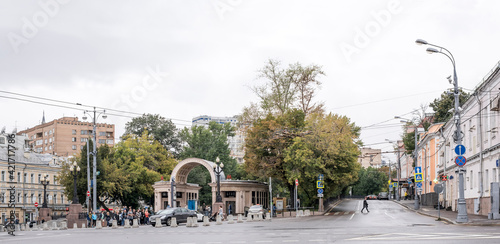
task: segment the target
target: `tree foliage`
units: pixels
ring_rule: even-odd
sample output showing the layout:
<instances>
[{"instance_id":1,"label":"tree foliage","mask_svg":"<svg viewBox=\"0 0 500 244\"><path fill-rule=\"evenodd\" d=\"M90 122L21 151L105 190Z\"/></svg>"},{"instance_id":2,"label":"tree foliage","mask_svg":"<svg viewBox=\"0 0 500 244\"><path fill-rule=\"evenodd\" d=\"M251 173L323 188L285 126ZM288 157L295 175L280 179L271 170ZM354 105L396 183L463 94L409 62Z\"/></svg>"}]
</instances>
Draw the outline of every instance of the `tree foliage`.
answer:
<instances>
[{"instance_id":1,"label":"tree foliage","mask_svg":"<svg viewBox=\"0 0 500 244\"><path fill-rule=\"evenodd\" d=\"M247 131L245 162L246 169L253 175L277 178L287 186L292 195L295 179L299 179L300 194L304 196L303 204L311 204L315 199L316 181L318 174L324 174L325 184L328 189L325 197L337 196L343 189L357 180L357 172L359 168L357 161L359 151L354 139L359 137L359 128L349 121L347 117L331 114L325 115L321 113L312 114L306 119L303 111L296 109L288 112L281 116L276 117L269 115L264 119L258 121Z\"/></svg>"},{"instance_id":2,"label":"tree foliage","mask_svg":"<svg viewBox=\"0 0 500 244\"><path fill-rule=\"evenodd\" d=\"M440 97L435 99L429 106L432 107L435 113L434 118L434 122L446 122L453 116L453 111L449 111L454 108L454 94L447 91L444 91ZM462 106L468 99L470 95L459 88L460 95L459 96L459 106Z\"/></svg>"},{"instance_id":3,"label":"tree foliage","mask_svg":"<svg viewBox=\"0 0 500 244\"><path fill-rule=\"evenodd\" d=\"M149 135L153 136L153 138L161 143L166 149L171 151L176 157L180 151L181 147L181 141L178 135L178 131L176 127L172 121L168 120L161 116L157 114L145 114L140 117L133 118L131 121L126 123L126 126L124 136L131 134L138 136L143 136L144 131L148 131Z\"/></svg>"},{"instance_id":4,"label":"tree foliage","mask_svg":"<svg viewBox=\"0 0 500 244\"><path fill-rule=\"evenodd\" d=\"M362 168L360 169L357 183L353 186L352 191L353 195L363 196L373 194L377 194L382 191L386 191L387 187L388 175L381 170L370 167L366 168Z\"/></svg>"},{"instance_id":5,"label":"tree foliage","mask_svg":"<svg viewBox=\"0 0 500 244\"><path fill-rule=\"evenodd\" d=\"M152 139L145 130L142 136L136 136L132 135L124 136L122 141L111 148L105 145L99 147L97 157L97 171L99 171L99 175L97 175L98 206L107 209L105 202L108 200L113 202L117 202L124 205L137 207L142 199L147 204L151 204L151 198L153 195L153 189L152 185L163 176L167 178L177 163L170 152L165 149L158 141ZM84 203L87 187L86 147L81 152L81 153L75 160L82 170L78 176L78 184L77 184L80 203ZM69 166L65 165L60 174L61 183L65 188L66 197L72 197L73 191L73 179L69 172Z\"/></svg>"}]
</instances>

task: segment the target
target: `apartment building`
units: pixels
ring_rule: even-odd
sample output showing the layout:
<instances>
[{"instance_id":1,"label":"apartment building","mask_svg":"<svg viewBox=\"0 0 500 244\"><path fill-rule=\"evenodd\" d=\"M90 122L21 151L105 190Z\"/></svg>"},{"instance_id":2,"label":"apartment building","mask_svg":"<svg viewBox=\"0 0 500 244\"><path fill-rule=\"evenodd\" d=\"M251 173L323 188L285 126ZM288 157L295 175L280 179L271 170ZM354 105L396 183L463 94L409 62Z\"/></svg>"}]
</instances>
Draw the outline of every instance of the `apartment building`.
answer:
<instances>
[{"instance_id":1,"label":"apartment building","mask_svg":"<svg viewBox=\"0 0 500 244\"><path fill-rule=\"evenodd\" d=\"M360 148L361 155L360 155L358 159L358 163L360 163L363 168L373 167L374 168L380 168L382 164L382 159L381 155L382 153L381 149L364 148Z\"/></svg>"},{"instance_id":2,"label":"apartment building","mask_svg":"<svg viewBox=\"0 0 500 244\"><path fill-rule=\"evenodd\" d=\"M498 133L500 125L499 115L500 111L500 61L493 68L480 82L474 90L471 96L462 107L461 116L462 143L465 147L466 151L464 155L467 160L466 164L463 168L465 171L464 179L465 189L464 191L468 214L475 214L486 215L491 211L490 186L490 182L499 182L500 176L499 164L500 156L500 138ZM440 149L440 153L438 171L449 177L446 183L447 190L446 199L447 205L451 206L455 211L458 197L458 174L456 173L457 167L454 161L457 155L455 154L454 149L457 145L453 137L455 126L451 120L444 127L444 146Z\"/></svg>"},{"instance_id":3,"label":"apartment building","mask_svg":"<svg viewBox=\"0 0 500 244\"><path fill-rule=\"evenodd\" d=\"M17 135L26 135L29 140L29 145L34 152L39 153L47 153L55 155L67 157L77 155L87 142L92 136L93 126L92 122L79 121L77 117L65 117L45 123L44 118L40 125L18 132ZM105 144L110 146L114 146L115 129L115 125L103 123L96 123L96 134L97 146Z\"/></svg>"},{"instance_id":4,"label":"apartment building","mask_svg":"<svg viewBox=\"0 0 500 244\"><path fill-rule=\"evenodd\" d=\"M67 158L44 154L40 154L28 151L26 146L29 140L24 135L16 136L15 165L14 179L12 182L10 179L7 151L7 134L0 134L0 215L2 223L9 217L10 213L13 208L8 207L8 202L11 197L9 190L11 186L15 186L16 191L14 197L16 201L16 216L21 222L37 220L35 202L41 207L43 200L43 185L40 183L44 175L48 174L49 183L46 190L48 207L53 209L53 214L60 215L65 213L67 207L70 203L64 194L64 188L57 180L58 175L64 162L67 162Z\"/></svg>"}]
</instances>

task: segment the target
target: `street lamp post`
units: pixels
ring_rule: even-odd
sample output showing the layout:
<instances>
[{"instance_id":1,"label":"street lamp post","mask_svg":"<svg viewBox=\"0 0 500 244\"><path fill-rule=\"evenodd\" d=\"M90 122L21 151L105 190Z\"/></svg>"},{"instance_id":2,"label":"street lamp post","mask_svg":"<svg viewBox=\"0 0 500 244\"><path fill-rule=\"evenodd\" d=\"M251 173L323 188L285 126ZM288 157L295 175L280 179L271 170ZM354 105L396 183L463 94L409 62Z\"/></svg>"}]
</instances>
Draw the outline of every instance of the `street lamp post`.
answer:
<instances>
[{"instance_id":1,"label":"street lamp post","mask_svg":"<svg viewBox=\"0 0 500 244\"><path fill-rule=\"evenodd\" d=\"M440 53L444 55L449 58L452 63L453 67L454 95L454 120L456 128L455 132L454 139L457 145L462 145L462 134L460 126L461 122L461 118L459 108L459 96L460 94L458 84L458 80L456 72L456 63L454 58L451 52L445 48L440 46L429 43L426 41L421 39L417 39L415 44L422 45L426 45L433 46L426 49L426 51L431 54L434 53ZM464 196L464 171L463 166L458 166L459 180L459 188L458 209L457 222L461 223L469 221L468 220L465 197ZM437 49L433 48L431 47L439 48Z\"/></svg>"},{"instance_id":2,"label":"street lamp post","mask_svg":"<svg viewBox=\"0 0 500 244\"><path fill-rule=\"evenodd\" d=\"M74 186L73 201L72 199L73 204L78 204L79 201L77 193L77 175L78 175L80 171L80 167L77 164L77 162L74 162L70 167L70 173L73 177L74 181Z\"/></svg>"},{"instance_id":3,"label":"street lamp post","mask_svg":"<svg viewBox=\"0 0 500 244\"><path fill-rule=\"evenodd\" d=\"M84 120L88 119L85 115L85 114L90 115L93 120L93 131L92 133L94 142L93 143L93 150L91 153L93 156L93 207L94 212L97 208L97 178L96 180L97 172L97 160L96 158L97 154L96 143L97 145L96 136L96 121L97 119L101 114L103 119L106 119L107 117L105 114L105 110L99 111L97 111L95 107L94 107L93 111L84 110L84 116L81 118Z\"/></svg>"},{"instance_id":4,"label":"street lamp post","mask_svg":"<svg viewBox=\"0 0 500 244\"><path fill-rule=\"evenodd\" d=\"M220 194L220 176L223 171L222 170L223 166L224 168L224 164L220 162L220 160L218 156L216 159L216 165L213 165L214 173L216 174L217 178L217 188L216 201L217 203L221 203L222 202L222 198Z\"/></svg>"},{"instance_id":5,"label":"street lamp post","mask_svg":"<svg viewBox=\"0 0 500 244\"><path fill-rule=\"evenodd\" d=\"M48 179L48 174L46 174L42 177L44 178L40 181L41 183L44 187L43 201L42 208L48 208L47 203L47 198L46 189L47 185L51 182Z\"/></svg>"}]
</instances>

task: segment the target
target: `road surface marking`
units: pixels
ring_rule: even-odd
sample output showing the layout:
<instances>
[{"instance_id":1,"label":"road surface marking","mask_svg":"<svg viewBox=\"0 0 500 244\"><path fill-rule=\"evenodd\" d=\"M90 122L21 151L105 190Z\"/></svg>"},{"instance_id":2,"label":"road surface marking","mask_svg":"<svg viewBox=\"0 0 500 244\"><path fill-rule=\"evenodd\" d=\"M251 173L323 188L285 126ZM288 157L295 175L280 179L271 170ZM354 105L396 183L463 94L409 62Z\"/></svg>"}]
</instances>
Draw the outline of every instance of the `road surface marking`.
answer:
<instances>
[{"instance_id":1,"label":"road surface marking","mask_svg":"<svg viewBox=\"0 0 500 244\"><path fill-rule=\"evenodd\" d=\"M256 243L272 243L272 241L256 241Z\"/></svg>"},{"instance_id":2,"label":"road surface marking","mask_svg":"<svg viewBox=\"0 0 500 244\"><path fill-rule=\"evenodd\" d=\"M352 214L350 218L349 217L349 221L353 219L351 218L353 218L355 214Z\"/></svg>"},{"instance_id":3,"label":"road surface marking","mask_svg":"<svg viewBox=\"0 0 500 244\"><path fill-rule=\"evenodd\" d=\"M392 218L393 219L394 219L396 218L392 216L387 213L387 211L385 211L384 214Z\"/></svg>"},{"instance_id":4,"label":"road surface marking","mask_svg":"<svg viewBox=\"0 0 500 244\"><path fill-rule=\"evenodd\" d=\"M286 243L291 242L300 242L297 240L284 240L281 242L288 242Z\"/></svg>"}]
</instances>

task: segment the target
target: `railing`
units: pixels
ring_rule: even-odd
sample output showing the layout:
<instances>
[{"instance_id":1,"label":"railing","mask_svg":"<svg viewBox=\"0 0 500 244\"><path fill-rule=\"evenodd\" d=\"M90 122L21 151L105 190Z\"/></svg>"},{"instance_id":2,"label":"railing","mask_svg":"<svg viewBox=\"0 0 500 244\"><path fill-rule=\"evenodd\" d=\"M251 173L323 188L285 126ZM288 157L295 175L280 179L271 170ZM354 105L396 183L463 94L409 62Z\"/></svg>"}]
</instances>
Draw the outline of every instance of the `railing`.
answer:
<instances>
[{"instance_id":1,"label":"railing","mask_svg":"<svg viewBox=\"0 0 500 244\"><path fill-rule=\"evenodd\" d=\"M288 209L280 210L276 210L276 212L275 216L280 215L282 216L280 217L286 217L288 212L288 216L292 217L292 212L296 214L295 211L295 209L289 208ZM311 207L301 207L296 209L301 210L311 210L312 213L310 214L314 215L314 212L317 211L317 208Z\"/></svg>"}]
</instances>

